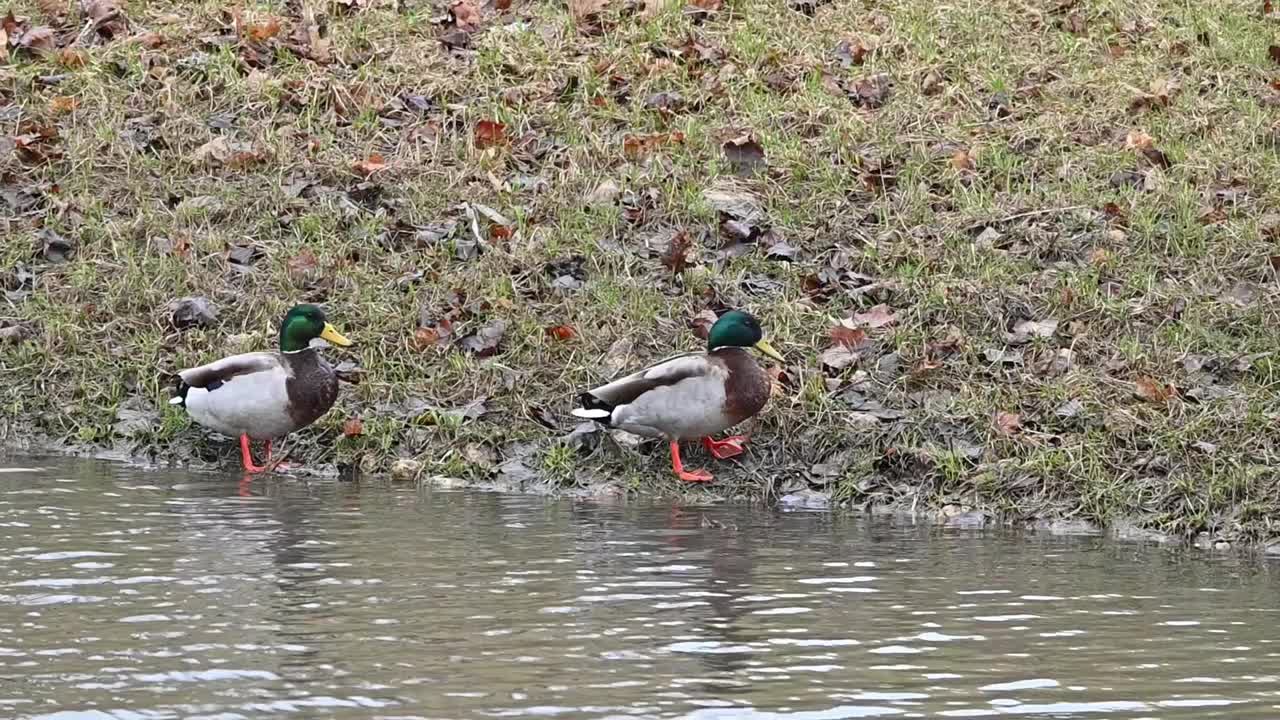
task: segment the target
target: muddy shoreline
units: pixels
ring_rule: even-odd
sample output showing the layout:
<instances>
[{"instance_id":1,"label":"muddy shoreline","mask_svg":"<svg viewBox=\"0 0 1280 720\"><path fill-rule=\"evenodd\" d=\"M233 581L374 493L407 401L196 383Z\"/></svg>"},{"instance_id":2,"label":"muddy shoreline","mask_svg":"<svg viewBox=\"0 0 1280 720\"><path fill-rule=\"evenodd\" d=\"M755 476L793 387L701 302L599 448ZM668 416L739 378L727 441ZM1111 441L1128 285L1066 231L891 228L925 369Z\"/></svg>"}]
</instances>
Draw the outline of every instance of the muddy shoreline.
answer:
<instances>
[{"instance_id":1,"label":"muddy shoreline","mask_svg":"<svg viewBox=\"0 0 1280 720\"><path fill-rule=\"evenodd\" d=\"M449 490L465 490L573 498L628 498L638 500L678 499L696 505L742 502L767 505L778 510L829 513L850 516L885 518L914 525L922 524L955 531L1008 531L1057 536L1102 536L1120 542L1163 546L1179 550L1280 559L1280 543L1232 543L1204 533L1189 539L1145 528L1138 519L1123 519L1104 525L1077 518L1040 519L1032 521L1010 519L985 509L951 505L922 510L894 504L854 506L848 503L833 502L829 494L811 489L774 498L748 497L733 493L727 486L704 485L695 494L676 498L664 493L630 492L607 480L580 486L564 487L548 481L506 479L497 475L483 480L422 473L423 464L415 463L409 467L415 475L406 475L403 467L394 472L365 473L349 466L326 464L257 476L285 481L368 482ZM43 458L99 460L137 468L187 469L199 473L235 474L234 463L182 463L148 459L124 447L108 448L71 445L35 438L17 442L10 439L0 444L0 461L13 462L38 461Z\"/></svg>"}]
</instances>

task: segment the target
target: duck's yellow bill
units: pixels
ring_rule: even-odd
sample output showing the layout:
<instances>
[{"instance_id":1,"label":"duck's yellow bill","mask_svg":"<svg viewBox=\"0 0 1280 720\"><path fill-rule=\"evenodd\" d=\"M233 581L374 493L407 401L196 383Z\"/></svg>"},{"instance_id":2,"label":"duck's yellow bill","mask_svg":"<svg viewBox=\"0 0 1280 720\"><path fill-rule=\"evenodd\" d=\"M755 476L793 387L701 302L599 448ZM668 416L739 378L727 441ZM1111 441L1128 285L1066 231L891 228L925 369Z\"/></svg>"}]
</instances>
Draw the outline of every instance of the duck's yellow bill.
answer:
<instances>
[{"instance_id":1,"label":"duck's yellow bill","mask_svg":"<svg viewBox=\"0 0 1280 720\"><path fill-rule=\"evenodd\" d=\"M320 338L335 345L343 347L351 346L352 342L339 333L332 324L326 323L324 328L320 335Z\"/></svg>"},{"instance_id":2,"label":"duck's yellow bill","mask_svg":"<svg viewBox=\"0 0 1280 720\"><path fill-rule=\"evenodd\" d=\"M755 347L767 356L780 362L785 362L785 360L781 354L771 346L766 340L762 339L755 344Z\"/></svg>"}]
</instances>

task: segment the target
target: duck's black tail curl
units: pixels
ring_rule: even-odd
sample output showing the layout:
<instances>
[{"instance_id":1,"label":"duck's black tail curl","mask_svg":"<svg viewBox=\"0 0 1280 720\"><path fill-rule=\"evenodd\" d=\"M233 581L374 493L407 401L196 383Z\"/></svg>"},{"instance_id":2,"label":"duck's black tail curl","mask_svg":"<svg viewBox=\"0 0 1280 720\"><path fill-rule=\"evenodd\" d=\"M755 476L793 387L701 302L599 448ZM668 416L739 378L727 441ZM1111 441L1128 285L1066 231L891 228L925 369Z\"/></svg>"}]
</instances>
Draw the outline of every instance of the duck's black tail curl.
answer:
<instances>
[{"instance_id":1,"label":"duck's black tail curl","mask_svg":"<svg viewBox=\"0 0 1280 720\"><path fill-rule=\"evenodd\" d=\"M170 404L181 405L185 405L186 398L191 386L184 381L179 375L175 381L174 396L169 400Z\"/></svg>"}]
</instances>

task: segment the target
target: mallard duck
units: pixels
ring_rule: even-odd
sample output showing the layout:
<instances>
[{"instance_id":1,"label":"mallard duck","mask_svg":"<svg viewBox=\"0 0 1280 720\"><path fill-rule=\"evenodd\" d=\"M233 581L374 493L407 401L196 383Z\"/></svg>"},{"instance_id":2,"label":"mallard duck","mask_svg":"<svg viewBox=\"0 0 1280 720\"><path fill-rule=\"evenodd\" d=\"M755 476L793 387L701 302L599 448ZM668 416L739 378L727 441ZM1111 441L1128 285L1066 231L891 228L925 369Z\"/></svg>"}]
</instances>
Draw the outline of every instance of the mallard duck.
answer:
<instances>
[{"instance_id":1,"label":"mallard duck","mask_svg":"<svg viewBox=\"0 0 1280 720\"><path fill-rule=\"evenodd\" d=\"M733 436L717 441L710 437L736 425L759 412L765 405L771 390L770 379L746 348L753 346L770 358L783 362L782 356L764 339L758 320L746 312L735 310L721 315L709 331L707 351L679 354L644 369L578 395L581 406L571 413L642 436L668 439L674 473L686 482L709 482L714 476L703 470L685 470L680 457L679 442L700 439L711 454L720 460L742 454L746 436Z\"/></svg>"},{"instance_id":2,"label":"mallard duck","mask_svg":"<svg viewBox=\"0 0 1280 720\"><path fill-rule=\"evenodd\" d=\"M279 326L279 351L238 354L180 372L176 396L169 402L182 405L197 423L227 436L239 438L244 469L248 473L262 472L271 466L271 442L312 423L331 408L338 394L338 379L335 371L311 344L316 337L339 346L351 346L351 342L329 324L321 308L308 304L299 304L290 309ZM267 461L263 466L254 465L250 440L266 441Z\"/></svg>"}]
</instances>

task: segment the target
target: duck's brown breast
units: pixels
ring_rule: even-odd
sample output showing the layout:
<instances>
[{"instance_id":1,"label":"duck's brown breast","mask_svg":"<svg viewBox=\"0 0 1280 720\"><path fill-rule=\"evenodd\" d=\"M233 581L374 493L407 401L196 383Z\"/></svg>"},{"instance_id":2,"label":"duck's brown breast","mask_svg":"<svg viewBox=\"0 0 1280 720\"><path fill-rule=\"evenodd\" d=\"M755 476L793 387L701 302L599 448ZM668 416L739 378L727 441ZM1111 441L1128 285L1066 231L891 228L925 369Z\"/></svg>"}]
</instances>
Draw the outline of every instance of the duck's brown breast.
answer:
<instances>
[{"instance_id":1,"label":"duck's brown breast","mask_svg":"<svg viewBox=\"0 0 1280 720\"><path fill-rule=\"evenodd\" d=\"M741 348L720 348L710 354L723 363L728 372L725 384L725 415L733 420L733 424L739 423L756 414L765 406L770 394L770 382L768 376L749 352Z\"/></svg>"},{"instance_id":2,"label":"duck's brown breast","mask_svg":"<svg viewBox=\"0 0 1280 720\"><path fill-rule=\"evenodd\" d=\"M285 355L293 375L287 383L289 402L288 412L298 428L307 426L323 415L333 406L338 394L338 382L336 374L331 367L316 350L311 349L296 353L289 353Z\"/></svg>"}]
</instances>

